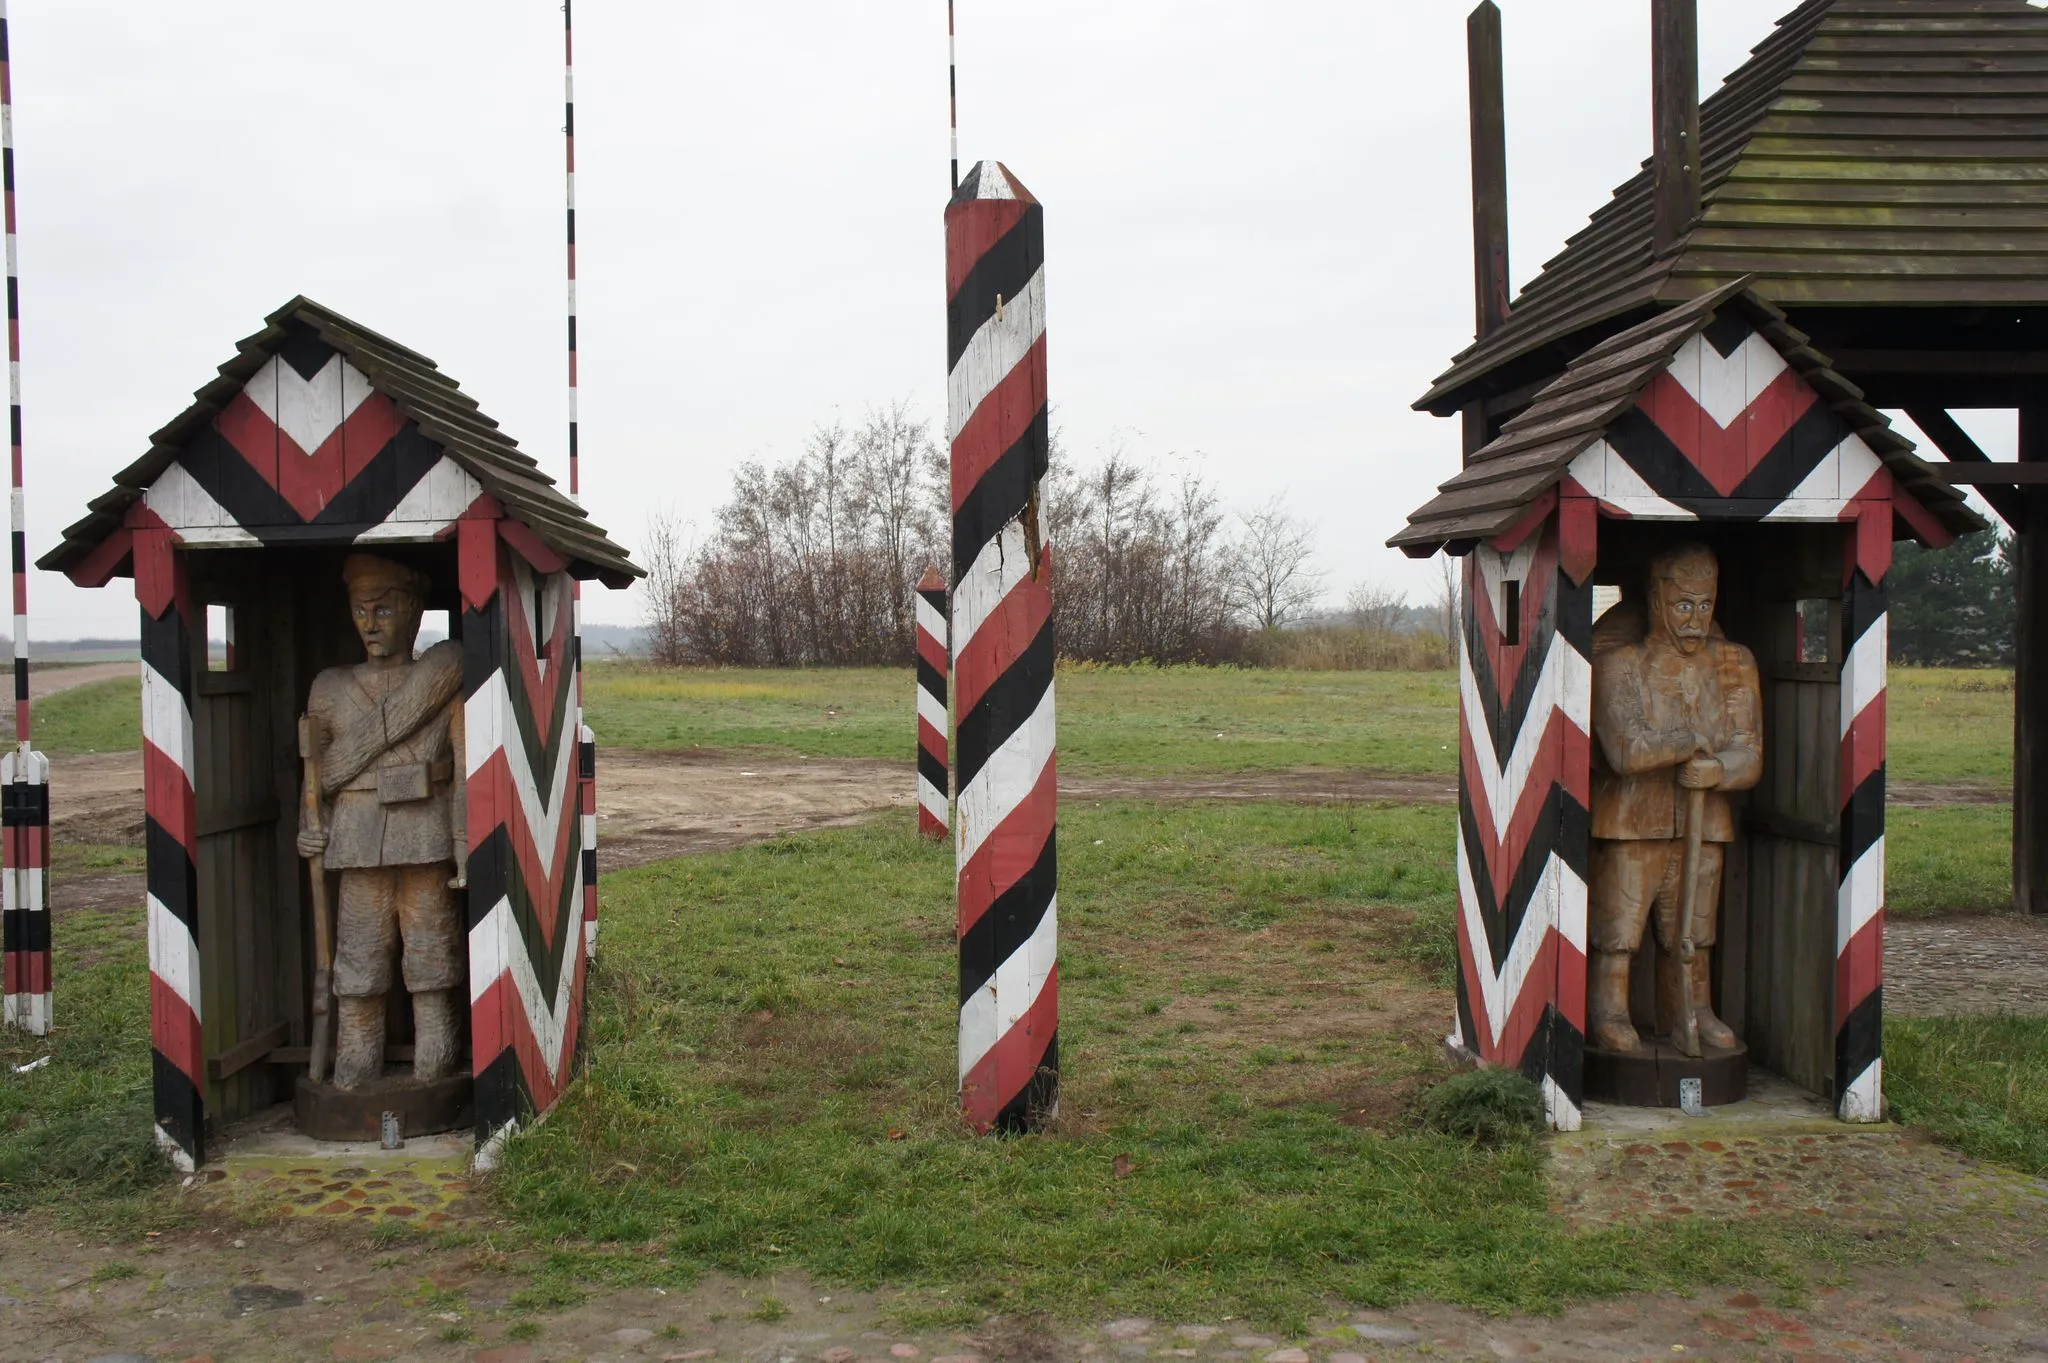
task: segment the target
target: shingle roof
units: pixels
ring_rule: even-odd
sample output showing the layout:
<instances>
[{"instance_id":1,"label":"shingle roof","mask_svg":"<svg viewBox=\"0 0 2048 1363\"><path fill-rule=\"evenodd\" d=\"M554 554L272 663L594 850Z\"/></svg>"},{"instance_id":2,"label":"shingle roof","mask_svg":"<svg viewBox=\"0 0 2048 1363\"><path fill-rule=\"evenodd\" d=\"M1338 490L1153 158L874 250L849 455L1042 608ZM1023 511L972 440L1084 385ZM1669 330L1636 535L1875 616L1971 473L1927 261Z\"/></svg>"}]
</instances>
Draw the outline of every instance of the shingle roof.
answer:
<instances>
[{"instance_id":1,"label":"shingle roof","mask_svg":"<svg viewBox=\"0 0 2048 1363\"><path fill-rule=\"evenodd\" d=\"M1651 183L1647 162L1519 294L1500 330L1462 352L1415 406L1446 416L1470 400L1477 383L1499 391L1553 372L1578 347L1656 307L1693 298L1749 273L1782 305L2048 304L2048 12L2020 0L1806 0L1700 108L1703 215L1677 248L1660 258L1651 249Z\"/></svg>"},{"instance_id":2,"label":"shingle roof","mask_svg":"<svg viewBox=\"0 0 2048 1363\"><path fill-rule=\"evenodd\" d=\"M219 367L219 377L196 391L193 404L151 437L149 452L115 476L115 487L89 504L90 514L67 529L60 544L37 562L44 570L63 571L77 563L120 527L126 512L181 453L189 439L214 418L278 349L294 325L306 327L343 355L506 509L570 564L571 572L621 588L645 573L617 546L489 416L427 357L301 296L269 315L263 329L238 343L237 354Z\"/></svg>"},{"instance_id":3,"label":"shingle roof","mask_svg":"<svg viewBox=\"0 0 2048 1363\"><path fill-rule=\"evenodd\" d=\"M1984 528L1985 523L1878 411L1864 402L1861 390L1837 373L1782 312L1747 289L1747 279L1741 279L1654 316L1586 350L1549 384L1418 511L1388 545L1423 558L1450 544L1486 539L1510 528L1543 494L1563 479L1574 458L1598 440L1690 338L1706 330L1719 313L1733 309L1770 342L1890 470L1903 495L1913 496L1955 534Z\"/></svg>"}]
</instances>

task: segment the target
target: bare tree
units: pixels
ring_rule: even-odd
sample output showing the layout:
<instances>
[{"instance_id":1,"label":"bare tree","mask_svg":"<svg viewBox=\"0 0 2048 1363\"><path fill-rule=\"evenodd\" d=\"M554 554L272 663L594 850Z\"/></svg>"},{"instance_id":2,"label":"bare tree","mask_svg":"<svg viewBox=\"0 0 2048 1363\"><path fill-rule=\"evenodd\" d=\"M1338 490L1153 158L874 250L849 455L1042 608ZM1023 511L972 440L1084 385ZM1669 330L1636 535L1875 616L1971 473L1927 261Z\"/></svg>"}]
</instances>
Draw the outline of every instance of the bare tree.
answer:
<instances>
[{"instance_id":1,"label":"bare tree","mask_svg":"<svg viewBox=\"0 0 2048 1363\"><path fill-rule=\"evenodd\" d=\"M647 631L652 660L660 666L676 666L686 657L683 600L683 587L691 556L686 545L683 528L671 509L649 515L641 557L648 574L643 587L643 622Z\"/></svg>"},{"instance_id":2,"label":"bare tree","mask_svg":"<svg viewBox=\"0 0 2048 1363\"><path fill-rule=\"evenodd\" d=\"M1449 665L1454 667L1458 665L1462 627L1463 590L1462 586L1464 561L1445 554L1439 556L1440 582L1434 606Z\"/></svg>"},{"instance_id":3,"label":"bare tree","mask_svg":"<svg viewBox=\"0 0 2048 1363\"><path fill-rule=\"evenodd\" d=\"M1392 588L1369 582L1356 585L1346 597L1345 613L1353 627L1371 633L1393 633L1398 631L1406 617L1408 606L1406 595Z\"/></svg>"},{"instance_id":4,"label":"bare tree","mask_svg":"<svg viewBox=\"0 0 2048 1363\"><path fill-rule=\"evenodd\" d=\"M1254 511L1242 515L1243 534L1235 550L1234 601L1253 629L1275 630L1304 612L1319 599L1321 572L1313 567L1313 529L1287 510L1281 498L1275 497Z\"/></svg>"}]
</instances>

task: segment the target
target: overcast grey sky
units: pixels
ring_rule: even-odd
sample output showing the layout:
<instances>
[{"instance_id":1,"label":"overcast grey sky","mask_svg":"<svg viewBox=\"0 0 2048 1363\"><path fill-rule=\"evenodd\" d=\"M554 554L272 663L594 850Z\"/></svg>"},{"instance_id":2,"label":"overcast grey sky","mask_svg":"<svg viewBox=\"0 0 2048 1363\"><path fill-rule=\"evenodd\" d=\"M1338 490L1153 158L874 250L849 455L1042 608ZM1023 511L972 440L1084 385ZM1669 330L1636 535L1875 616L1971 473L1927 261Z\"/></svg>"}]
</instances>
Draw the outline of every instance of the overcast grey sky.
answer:
<instances>
[{"instance_id":1,"label":"overcast grey sky","mask_svg":"<svg viewBox=\"0 0 2048 1363\"><path fill-rule=\"evenodd\" d=\"M1085 456L1119 435L1142 453L1196 452L1229 501L1245 507L1281 493L1315 525L1332 595L1368 578L1425 593L1429 575L1380 545L1456 466L1456 426L1407 409L1471 332L1463 22L1468 0L1254 4L1221 0L958 0L962 159L1000 158L1047 206L1050 386L1068 449ZM42 554L269 310L302 292L432 356L556 476L565 478L559 8L533 0L359 0L343 7L270 0L16 0L12 10L31 556ZM944 0L583 0L576 11L584 502L630 547L658 508L708 526L739 459L791 455L814 423L899 398L936 417L944 404L942 215L946 194ZM1640 162L1649 144L1647 0L1504 0L1514 279L1520 285ZM94 593L41 573L32 585L32 637L131 634L136 612L126 580ZM1701 13L1703 92L1734 68L1793 0L1713 0ZM586 618L625 623L638 613L631 596L593 589ZM2012 443L1995 423L1973 423L1997 454Z\"/></svg>"}]
</instances>

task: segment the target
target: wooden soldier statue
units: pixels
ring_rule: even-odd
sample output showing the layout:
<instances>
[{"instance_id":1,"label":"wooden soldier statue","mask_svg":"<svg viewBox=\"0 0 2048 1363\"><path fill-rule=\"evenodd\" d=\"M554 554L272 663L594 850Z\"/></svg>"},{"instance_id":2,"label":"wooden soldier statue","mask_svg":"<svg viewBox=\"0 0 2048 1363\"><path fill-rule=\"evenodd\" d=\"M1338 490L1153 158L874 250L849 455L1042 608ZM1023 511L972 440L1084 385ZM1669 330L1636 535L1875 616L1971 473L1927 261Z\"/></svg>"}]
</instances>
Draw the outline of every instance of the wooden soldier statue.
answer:
<instances>
[{"instance_id":1,"label":"wooden soldier statue","mask_svg":"<svg viewBox=\"0 0 2048 1363\"><path fill-rule=\"evenodd\" d=\"M1650 563L1647 600L1641 607L1626 601L1603 616L1595 633L1592 696L1595 744L1591 796L1592 870L1590 891L1589 1040L1596 1048L1625 1054L1643 1049L1629 1007L1631 965L1652 915L1660 947L1658 1027L1673 1032L1689 998L1700 1044L1732 1049L1738 1038L1711 1010L1709 948L1716 939L1723 850L1735 834L1726 792L1752 788L1762 775L1758 672L1751 651L1727 640L1713 623L1719 565L1711 551L1688 542L1660 553ZM1681 958L1682 913L1688 877L1693 880L1690 963ZM1689 852L1686 823L1690 811L1699 813L1701 826Z\"/></svg>"},{"instance_id":2,"label":"wooden soldier statue","mask_svg":"<svg viewBox=\"0 0 2048 1363\"><path fill-rule=\"evenodd\" d=\"M341 877L331 986L337 1010L333 1086L354 1089L381 1078L385 1047L386 998L402 946L402 980L410 995L415 1035L414 1078L435 1080L452 1074L459 1056L461 1012L467 1007L465 934L453 892L466 886L462 653L456 642L441 641L415 660L413 650L429 583L422 574L370 555L352 555L342 567L350 608L367 656L362 664L325 669L311 686L308 714L319 762L319 794L330 803L317 825L302 819L297 848Z\"/></svg>"}]
</instances>

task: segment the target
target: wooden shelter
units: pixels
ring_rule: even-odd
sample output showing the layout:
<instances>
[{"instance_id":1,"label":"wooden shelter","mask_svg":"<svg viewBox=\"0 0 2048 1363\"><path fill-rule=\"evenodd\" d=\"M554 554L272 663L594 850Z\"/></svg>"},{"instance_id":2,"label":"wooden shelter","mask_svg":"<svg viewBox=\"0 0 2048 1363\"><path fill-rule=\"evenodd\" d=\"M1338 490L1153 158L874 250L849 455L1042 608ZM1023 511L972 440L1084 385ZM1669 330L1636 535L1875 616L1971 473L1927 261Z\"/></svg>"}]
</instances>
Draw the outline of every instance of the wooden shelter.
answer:
<instances>
[{"instance_id":1,"label":"wooden shelter","mask_svg":"<svg viewBox=\"0 0 2048 1363\"><path fill-rule=\"evenodd\" d=\"M1936 544L1983 525L1954 489L1975 484L2015 531L2020 580L2015 837L2015 899L2028 910L2048 913L2048 620L2048 134L2048 13L2019 0L1807 0L1703 103L1698 101L1692 0L1655 0L1654 154L1518 296L1509 298L1499 11L1487 0L1470 20L1477 339L1415 405L1465 422L1465 466L1392 542L1412 553L1466 553L1460 1036L1478 1054L1544 1077L1558 1124L1576 1124L1583 1011L1585 766L1593 585L1627 585L1676 522L1722 551L1726 632L1753 648L1764 674L1767 768L1730 855L1719 975L1723 1009L1763 1064L1834 1098L1845 1118L1881 1117L1883 580L1895 536ZM1963 434L1948 408L2017 407L2021 462L1993 464ZM1923 461L1876 408L1903 407L1948 461Z\"/></svg>"},{"instance_id":2,"label":"wooden shelter","mask_svg":"<svg viewBox=\"0 0 2048 1363\"><path fill-rule=\"evenodd\" d=\"M321 668L361 660L338 573L348 552L374 551L424 572L463 652L467 763L469 1040L480 1138L555 1101L575 1061L585 973L596 930L594 741L581 722L577 578L622 588L641 571L430 359L301 297L278 309L104 494L39 564L88 587L131 576L140 602L155 1113L159 1140L181 1165L201 1161L212 1132L288 1098L307 1057L312 964L306 874L294 848L300 775L293 725Z\"/></svg>"}]
</instances>

